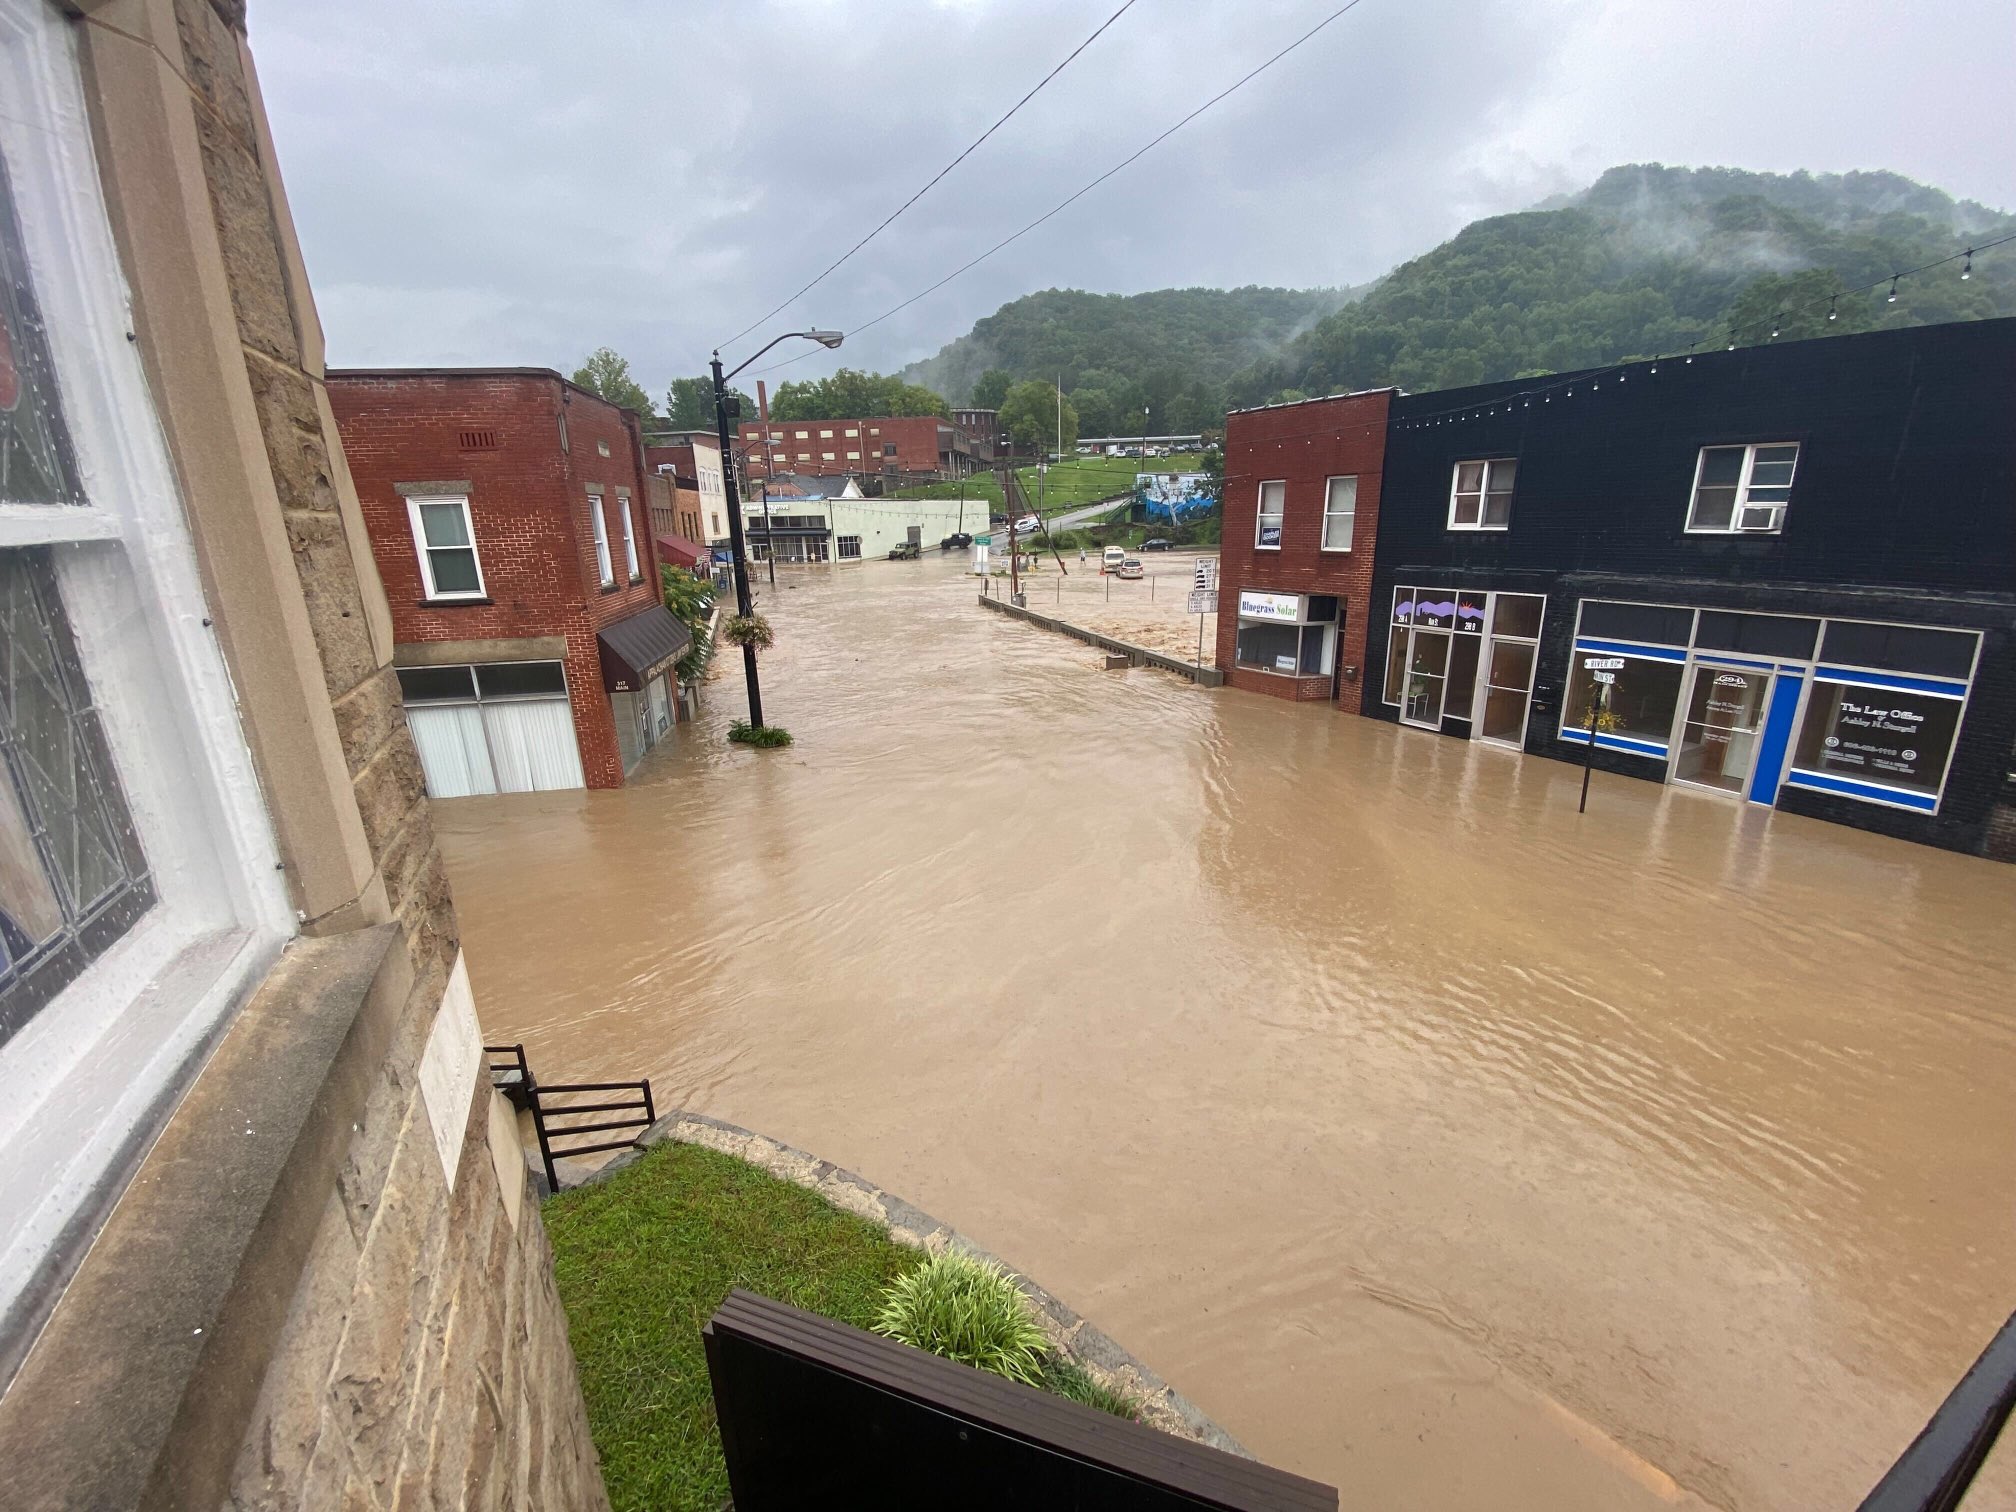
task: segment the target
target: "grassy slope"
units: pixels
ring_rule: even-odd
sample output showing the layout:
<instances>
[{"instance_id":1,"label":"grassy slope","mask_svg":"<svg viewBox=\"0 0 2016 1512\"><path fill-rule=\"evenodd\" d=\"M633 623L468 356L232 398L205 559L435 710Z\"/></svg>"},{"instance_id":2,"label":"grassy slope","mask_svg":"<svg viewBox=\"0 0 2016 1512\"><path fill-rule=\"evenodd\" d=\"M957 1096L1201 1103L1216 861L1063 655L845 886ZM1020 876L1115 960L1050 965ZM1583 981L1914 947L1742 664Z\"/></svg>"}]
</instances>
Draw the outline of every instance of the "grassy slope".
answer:
<instances>
[{"instance_id":1,"label":"grassy slope","mask_svg":"<svg viewBox=\"0 0 2016 1512\"><path fill-rule=\"evenodd\" d=\"M736 1285L863 1327L873 1322L887 1284L922 1258L871 1225L828 1205L823 1199L723 1154L667 1142L613 1180L559 1195L543 1209L595 1440L615 1509L695 1508L715 1512L728 1494L700 1331L702 1324Z\"/></svg>"},{"instance_id":2,"label":"grassy slope","mask_svg":"<svg viewBox=\"0 0 2016 1512\"><path fill-rule=\"evenodd\" d=\"M1073 458L1050 467L1043 483L1043 512L1047 515L1102 500L1130 490L1143 464L1139 458ZM992 474L976 474L964 482L966 498L984 498L997 514L1004 506L1002 491ZM959 498L961 484L955 480L903 490L892 496L907 498ZM1197 471L1202 459L1195 454L1148 459L1148 470L1163 472ZM1026 499L1034 506L1038 492L1038 474L1034 465L1016 470Z\"/></svg>"}]
</instances>

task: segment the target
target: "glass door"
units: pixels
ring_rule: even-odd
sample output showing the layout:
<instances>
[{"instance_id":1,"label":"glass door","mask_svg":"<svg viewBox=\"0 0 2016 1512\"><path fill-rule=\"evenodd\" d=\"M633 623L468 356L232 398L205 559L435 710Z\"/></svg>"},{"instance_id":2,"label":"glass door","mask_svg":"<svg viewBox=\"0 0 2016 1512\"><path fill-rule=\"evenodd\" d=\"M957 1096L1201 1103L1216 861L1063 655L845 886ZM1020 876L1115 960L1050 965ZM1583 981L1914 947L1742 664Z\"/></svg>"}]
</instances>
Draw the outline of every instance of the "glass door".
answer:
<instances>
[{"instance_id":1,"label":"glass door","mask_svg":"<svg viewBox=\"0 0 2016 1512\"><path fill-rule=\"evenodd\" d=\"M1450 652L1450 635L1445 632L1428 630L1417 625L1413 632L1402 717L1405 722L1439 730L1443 707Z\"/></svg>"},{"instance_id":2,"label":"glass door","mask_svg":"<svg viewBox=\"0 0 2016 1512\"><path fill-rule=\"evenodd\" d=\"M1694 669L1673 775L1675 779L1739 795L1744 791L1755 764L1758 739L1772 676L1771 672L1701 664Z\"/></svg>"}]
</instances>

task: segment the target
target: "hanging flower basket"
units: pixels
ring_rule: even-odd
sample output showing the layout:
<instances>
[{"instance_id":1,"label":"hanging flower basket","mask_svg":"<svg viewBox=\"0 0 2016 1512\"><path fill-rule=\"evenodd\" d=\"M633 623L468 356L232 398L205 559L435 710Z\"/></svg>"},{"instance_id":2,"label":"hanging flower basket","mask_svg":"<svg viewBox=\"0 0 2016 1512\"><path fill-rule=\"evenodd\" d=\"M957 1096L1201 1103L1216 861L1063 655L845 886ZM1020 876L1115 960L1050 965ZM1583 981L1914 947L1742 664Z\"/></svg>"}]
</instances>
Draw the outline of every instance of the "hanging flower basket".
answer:
<instances>
[{"instance_id":1,"label":"hanging flower basket","mask_svg":"<svg viewBox=\"0 0 2016 1512\"><path fill-rule=\"evenodd\" d=\"M721 623L720 634L723 639L733 644L753 647L760 650L769 648L774 642L774 631L761 615L752 614L747 616L733 615L726 617Z\"/></svg>"}]
</instances>

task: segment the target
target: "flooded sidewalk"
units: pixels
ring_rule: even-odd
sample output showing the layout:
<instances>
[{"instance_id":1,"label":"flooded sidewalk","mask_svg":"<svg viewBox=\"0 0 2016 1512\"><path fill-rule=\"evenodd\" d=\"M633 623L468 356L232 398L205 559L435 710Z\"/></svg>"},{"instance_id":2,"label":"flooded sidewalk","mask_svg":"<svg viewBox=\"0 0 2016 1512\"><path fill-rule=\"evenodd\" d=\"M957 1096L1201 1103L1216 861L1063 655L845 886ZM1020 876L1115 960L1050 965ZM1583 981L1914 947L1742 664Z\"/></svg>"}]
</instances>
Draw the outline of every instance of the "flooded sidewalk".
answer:
<instances>
[{"instance_id":1,"label":"flooded sidewalk","mask_svg":"<svg viewBox=\"0 0 2016 1512\"><path fill-rule=\"evenodd\" d=\"M753 754L720 739L741 708L739 666L708 685L708 709L625 788L435 804L488 1038L523 1041L543 1074L568 1080L650 1075L658 1100L761 1130L894 1188L1045 1281L1268 1460L1340 1485L1344 1506L1585 1510L1697 1506L1852 1509L2016 1304L2015 868L1602 773L1580 818L1575 767L1142 671L1104 672L1086 648L982 611L954 561L783 570L763 603L779 638L763 661L766 714L798 738L790 750ZM2016 1450L2003 1448L1967 1508L2016 1509Z\"/></svg>"}]
</instances>

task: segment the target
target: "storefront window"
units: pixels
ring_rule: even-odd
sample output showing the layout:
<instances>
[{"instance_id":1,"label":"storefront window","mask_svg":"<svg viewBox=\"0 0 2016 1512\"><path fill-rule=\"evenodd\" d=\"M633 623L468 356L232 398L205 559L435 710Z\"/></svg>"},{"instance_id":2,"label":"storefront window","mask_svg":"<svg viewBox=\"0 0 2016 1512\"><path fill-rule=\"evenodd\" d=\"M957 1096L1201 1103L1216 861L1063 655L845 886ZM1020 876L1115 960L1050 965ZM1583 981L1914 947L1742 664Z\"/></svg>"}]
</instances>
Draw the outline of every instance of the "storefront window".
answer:
<instances>
[{"instance_id":1,"label":"storefront window","mask_svg":"<svg viewBox=\"0 0 2016 1512\"><path fill-rule=\"evenodd\" d=\"M1696 668L1674 769L1675 778L1740 794L1752 774L1771 676L1769 672L1703 664Z\"/></svg>"},{"instance_id":2,"label":"storefront window","mask_svg":"<svg viewBox=\"0 0 2016 1512\"><path fill-rule=\"evenodd\" d=\"M1607 685L1597 682L1595 673L1583 664L1591 658L1579 652L1575 657L1567 697L1562 710L1563 730L1582 731L1588 728L1591 707L1606 686L1609 692L1596 712L1595 726L1598 733L1653 744L1663 754L1669 743L1684 673L1683 663L1635 657L1606 658L1621 661L1622 666L1606 669L1615 680Z\"/></svg>"},{"instance_id":3,"label":"storefront window","mask_svg":"<svg viewBox=\"0 0 2016 1512\"><path fill-rule=\"evenodd\" d=\"M1538 639L1545 600L1541 595L1510 594L1498 594L1492 627L1494 636L1508 636L1526 639Z\"/></svg>"},{"instance_id":4,"label":"storefront window","mask_svg":"<svg viewBox=\"0 0 2016 1512\"><path fill-rule=\"evenodd\" d=\"M1296 625L1241 620L1237 633L1237 660L1239 664L1277 672L1293 674L1299 665L1302 626Z\"/></svg>"},{"instance_id":5,"label":"storefront window","mask_svg":"<svg viewBox=\"0 0 2016 1512\"><path fill-rule=\"evenodd\" d=\"M1935 798L1940 790L1957 733L1963 705L1961 699L1906 689L1821 680L1815 681L1796 749L1794 767L1828 776L1838 777Z\"/></svg>"}]
</instances>

